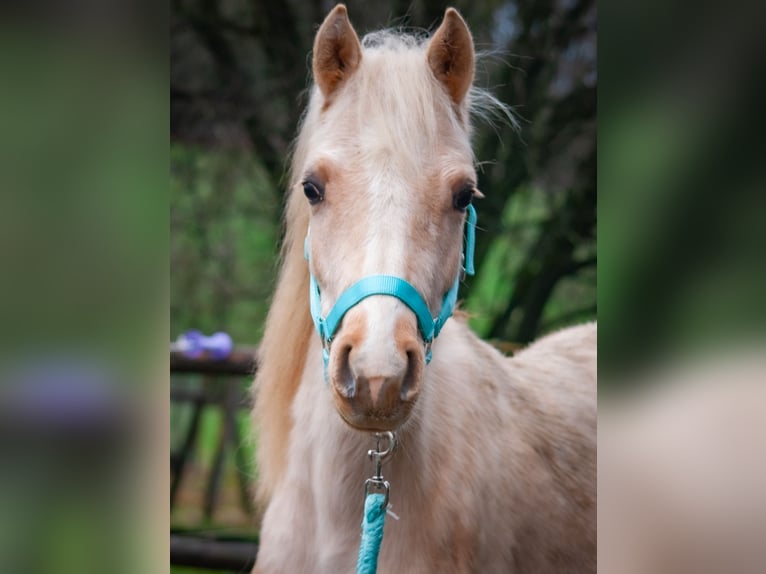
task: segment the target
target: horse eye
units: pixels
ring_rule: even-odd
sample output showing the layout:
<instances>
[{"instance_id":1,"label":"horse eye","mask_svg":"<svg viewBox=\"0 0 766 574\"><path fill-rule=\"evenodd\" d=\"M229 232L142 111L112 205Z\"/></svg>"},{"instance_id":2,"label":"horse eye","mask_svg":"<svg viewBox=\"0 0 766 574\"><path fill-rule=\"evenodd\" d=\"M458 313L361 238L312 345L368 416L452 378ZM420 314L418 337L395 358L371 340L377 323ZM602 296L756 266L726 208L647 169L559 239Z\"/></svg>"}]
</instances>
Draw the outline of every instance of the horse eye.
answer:
<instances>
[{"instance_id":1,"label":"horse eye","mask_svg":"<svg viewBox=\"0 0 766 574\"><path fill-rule=\"evenodd\" d=\"M304 193L310 204L314 205L322 201L324 196L324 190L318 185L313 182L309 181L303 181L303 187Z\"/></svg>"},{"instance_id":2,"label":"horse eye","mask_svg":"<svg viewBox=\"0 0 766 574\"><path fill-rule=\"evenodd\" d=\"M473 188L467 187L462 189L453 196L453 207L458 210L462 211L466 210L468 206L472 203L473 195L474 195Z\"/></svg>"}]
</instances>

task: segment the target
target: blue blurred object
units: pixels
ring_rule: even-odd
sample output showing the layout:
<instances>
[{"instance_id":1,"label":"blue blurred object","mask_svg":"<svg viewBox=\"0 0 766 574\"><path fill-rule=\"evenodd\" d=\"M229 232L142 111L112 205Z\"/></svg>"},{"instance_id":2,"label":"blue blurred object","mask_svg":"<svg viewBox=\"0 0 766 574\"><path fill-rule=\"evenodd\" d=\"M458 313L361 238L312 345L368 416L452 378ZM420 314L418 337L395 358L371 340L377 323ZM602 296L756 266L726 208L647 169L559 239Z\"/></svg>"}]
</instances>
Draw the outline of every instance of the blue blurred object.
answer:
<instances>
[{"instance_id":1,"label":"blue blurred object","mask_svg":"<svg viewBox=\"0 0 766 574\"><path fill-rule=\"evenodd\" d=\"M206 352L212 359L225 359L230 355L233 349L233 343L231 338L226 332L216 332L209 336L206 336L198 330L190 330L179 336L177 340L171 344L171 351L175 352L179 352L190 358L198 358Z\"/></svg>"},{"instance_id":2,"label":"blue blurred object","mask_svg":"<svg viewBox=\"0 0 766 574\"><path fill-rule=\"evenodd\" d=\"M94 358L75 354L50 353L35 358L27 357L20 360L7 371L0 374L0 379L7 382L0 389L0 417L4 423L14 418L14 423L21 422L23 428L40 430L58 427L69 430L107 427L113 422L122 421L128 409L128 399L123 393L116 374L108 365Z\"/></svg>"}]
</instances>

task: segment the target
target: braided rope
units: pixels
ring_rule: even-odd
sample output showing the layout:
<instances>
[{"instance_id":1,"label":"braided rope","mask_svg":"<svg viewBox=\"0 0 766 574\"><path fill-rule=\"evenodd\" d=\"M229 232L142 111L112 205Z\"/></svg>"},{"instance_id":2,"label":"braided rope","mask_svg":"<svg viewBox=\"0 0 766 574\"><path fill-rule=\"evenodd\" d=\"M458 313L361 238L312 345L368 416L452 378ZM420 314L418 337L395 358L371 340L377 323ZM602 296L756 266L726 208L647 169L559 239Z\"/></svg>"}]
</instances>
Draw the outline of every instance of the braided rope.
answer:
<instances>
[{"instance_id":1,"label":"braided rope","mask_svg":"<svg viewBox=\"0 0 766 574\"><path fill-rule=\"evenodd\" d=\"M362 533L356 570L357 574L376 574L378 557L383 537L386 512L384 507L385 495L381 493L369 493L366 497L365 502L364 515L362 523Z\"/></svg>"}]
</instances>

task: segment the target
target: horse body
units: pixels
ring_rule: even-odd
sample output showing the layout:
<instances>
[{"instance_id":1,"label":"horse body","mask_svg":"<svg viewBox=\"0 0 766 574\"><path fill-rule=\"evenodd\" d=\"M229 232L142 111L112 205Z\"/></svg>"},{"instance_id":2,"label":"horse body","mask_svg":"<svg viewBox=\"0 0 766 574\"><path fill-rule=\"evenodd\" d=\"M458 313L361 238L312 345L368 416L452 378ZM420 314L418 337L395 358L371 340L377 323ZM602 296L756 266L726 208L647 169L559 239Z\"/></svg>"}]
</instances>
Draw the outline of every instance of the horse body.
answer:
<instances>
[{"instance_id":1,"label":"horse body","mask_svg":"<svg viewBox=\"0 0 766 574\"><path fill-rule=\"evenodd\" d=\"M475 184L470 148L467 95L473 76L473 44L463 21L452 9L426 48L406 39L383 37L384 49L363 50L341 6L334 9L320 29L314 47L315 88L293 156L293 189L303 184L306 195L290 190L282 268L262 343L255 389L261 502L268 505L263 519L256 573L348 573L355 569L366 480L373 471L365 452L373 445L368 430L398 429L399 448L383 470L391 485L391 505L399 520L387 517L378 573L595 572L596 325L577 327L548 336L509 359L471 333L461 316L449 320L433 346L433 360L427 365L413 313L393 297L370 297L348 312L331 346L326 382L320 340L315 334L308 306L309 266L320 284L325 308L359 277L382 273L400 275L421 292L433 311L458 272L464 212L457 203ZM304 238L309 233L310 266L304 258ZM316 200L317 186L328 194Z\"/></svg>"},{"instance_id":2,"label":"horse body","mask_svg":"<svg viewBox=\"0 0 766 574\"><path fill-rule=\"evenodd\" d=\"M439 338L422 395L408 423L401 429L399 450L383 471L392 485L391 505L399 520L388 518L379 564L379 573L461 572L595 572L595 452L591 446L596 440L595 385L595 325L564 330L541 340L509 360L478 339L460 321L452 321ZM273 495L266 514L256 572L299 572L338 573L354 571L363 503L363 482L372 469L365 454L371 443L369 436L349 428L337 415L320 371L306 370L292 405L293 426L285 475ZM307 362L321 361L319 344L312 345Z\"/></svg>"}]
</instances>

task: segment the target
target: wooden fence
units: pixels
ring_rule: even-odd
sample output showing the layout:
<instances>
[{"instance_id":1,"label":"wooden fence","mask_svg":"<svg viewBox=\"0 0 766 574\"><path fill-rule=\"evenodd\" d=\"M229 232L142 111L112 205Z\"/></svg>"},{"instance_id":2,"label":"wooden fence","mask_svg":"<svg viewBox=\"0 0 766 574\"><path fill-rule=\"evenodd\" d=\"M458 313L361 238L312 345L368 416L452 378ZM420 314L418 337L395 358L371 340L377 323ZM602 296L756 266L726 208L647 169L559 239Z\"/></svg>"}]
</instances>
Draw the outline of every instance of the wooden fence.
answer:
<instances>
[{"instance_id":1,"label":"wooden fence","mask_svg":"<svg viewBox=\"0 0 766 574\"><path fill-rule=\"evenodd\" d=\"M193 359L171 351L170 358L171 386L170 397L172 404L191 404L191 417L177 449L170 453L171 475L170 495L171 509L176 505L177 494L186 474L189 462L198 443L203 409L218 404L223 415L223 428L214 455L204 494L204 516L208 521L213 516L220 493L226 452L230 449L235 455L240 503L248 514L253 515L249 478L243 470L249 466L239 445L243 442L236 421L238 411L250 408L250 401L243 389L242 377L253 378L256 368L256 353L253 348L234 351L227 359L217 360L206 357ZM170 530L170 565L248 573L254 565L257 553L257 542L251 539L217 536L190 530ZM202 383L192 388L178 384L179 375L202 375Z\"/></svg>"}]
</instances>

